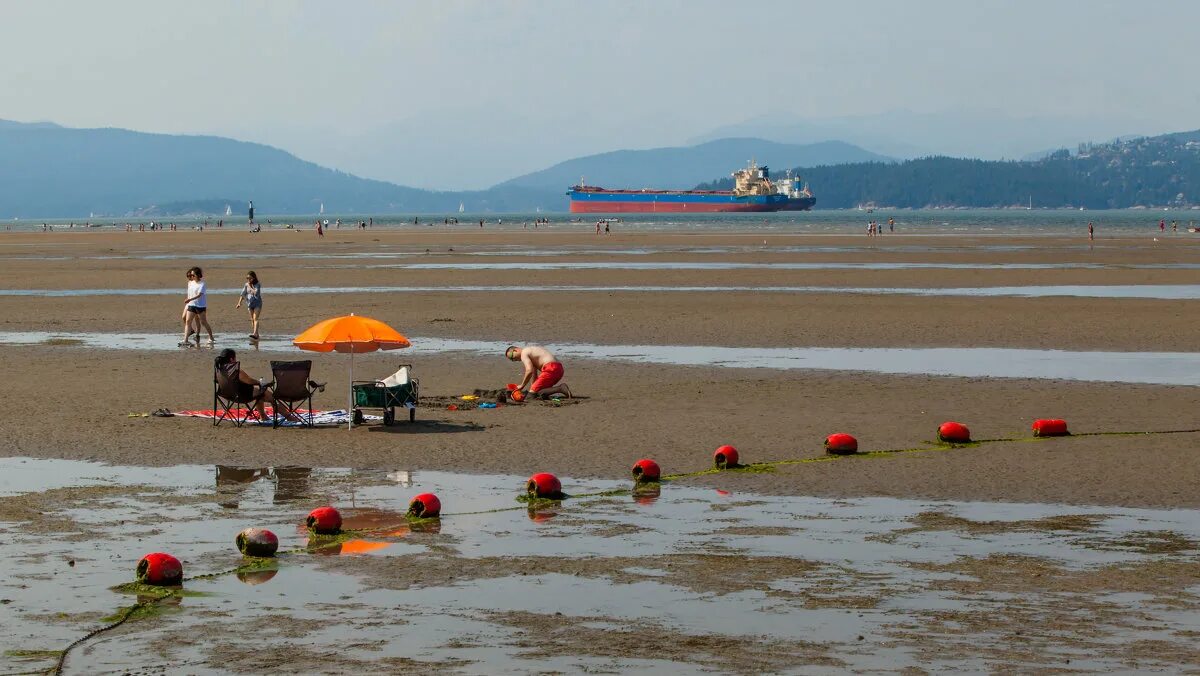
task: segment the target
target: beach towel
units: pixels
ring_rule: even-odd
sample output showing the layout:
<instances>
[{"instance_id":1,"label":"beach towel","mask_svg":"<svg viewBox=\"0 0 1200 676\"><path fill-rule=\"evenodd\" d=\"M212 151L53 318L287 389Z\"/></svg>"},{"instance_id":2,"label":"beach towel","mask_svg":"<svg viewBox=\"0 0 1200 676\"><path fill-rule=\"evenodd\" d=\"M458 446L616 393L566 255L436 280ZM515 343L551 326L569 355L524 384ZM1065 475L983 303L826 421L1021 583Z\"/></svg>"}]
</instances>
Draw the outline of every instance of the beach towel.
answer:
<instances>
[{"instance_id":1,"label":"beach towel","mask_svg":"<svg viewBox=\"0 0 1200 676\"><path fill-rule=\"evenodd\" d=\"M303 420L306 425L310 420L313 425L346 425L349 421L349 414L344 410L333 410L325 411L301 409L296 412ZM174 411L169 414L175 416L213 419L217 417L217 411L210 409L200 409L196 410ZM266 420L257 420L257 414L247 410L242 410L242 416L247 424L272 425L272 406L265 406ZM300 426L302 422L280 419L280 426L293 427ZM382 421L382 416L363 414L363 421ZM229 419L233 419L231 411Z\"/></svg>"}]
</instances>

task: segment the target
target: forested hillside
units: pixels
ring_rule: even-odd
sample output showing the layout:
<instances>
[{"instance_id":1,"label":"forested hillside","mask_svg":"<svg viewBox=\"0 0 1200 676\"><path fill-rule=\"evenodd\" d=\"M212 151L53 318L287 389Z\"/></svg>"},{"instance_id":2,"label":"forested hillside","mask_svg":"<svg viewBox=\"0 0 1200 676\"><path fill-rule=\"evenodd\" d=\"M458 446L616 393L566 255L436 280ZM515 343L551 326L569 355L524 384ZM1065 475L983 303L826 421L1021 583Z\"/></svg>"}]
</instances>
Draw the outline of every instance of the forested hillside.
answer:
<instances>
[{"instance_id":1,"label":"forested hillside","mask_svg":"<svg viewBox=\"0 0 1200 676\"><path fill-rule=\"evenodd\" d=\"M1035 207L1085 207L1089 209L1200 205L1200 131L1082 146L1073 153L1063 149L1037 161L988 161L942 157L931 157L895 163L866 163L795 168L817 196L817 208L848 208L867 203L905 208L962 206L993 207L1027 205L1031 198ZM729 189L733 183L726 178L698 186L704 189Z\"/></svg>"}]
</instances>

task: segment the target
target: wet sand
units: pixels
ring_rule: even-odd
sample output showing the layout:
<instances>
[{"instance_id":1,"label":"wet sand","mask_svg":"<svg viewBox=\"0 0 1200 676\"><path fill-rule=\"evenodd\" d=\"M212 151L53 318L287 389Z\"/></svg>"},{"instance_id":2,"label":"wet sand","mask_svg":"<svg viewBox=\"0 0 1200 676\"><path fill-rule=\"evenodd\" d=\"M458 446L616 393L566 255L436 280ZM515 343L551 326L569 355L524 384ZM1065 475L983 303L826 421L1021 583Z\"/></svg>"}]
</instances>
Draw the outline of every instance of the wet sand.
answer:
<instances>
[{"instance_id":1,"label":"wet sand","mask_svg":"<svg viewBox=\"0 0 1200 676\"><path fill-rule=\"evenodd\" d=\"M0 664L6 673L50 669L63 648L139 602L139 615L71 652L66 673L177 671L199 673L496 672L995 670L1177 671L1196 664L1198 551L1197 499L1200 387L1054 380L688 366L579 358L565 365L574 402L448 411L456 396L516 380L516 369L499 354L390 352L357 356L354 375L381 377L412 361L425 400L415 424L314 430L214 427L206 419L142 417L151 410L212 407L212 349L95 349L53 340L35 345L0 345L6 456L95 460L119 466L5 459L0 470L0 560ZM783 235L493 232L422 230L335 232L321 242L310 232L57 233L0 235L0 289L170 289L174 295L60 297L0 296L0 331L169 333L177 328L184 269L198 256L212 288L237 287L246 268L264 280L264 334L295 334L319 318L353 311L378 317L410 335L487 341L767 347L992 347L1139 352L1197 352L1196 300L923 297L833 293L572 291L272 294L272 286L368 286L545 285L955 287L1072 284L1196 284L1200 239L1079 240L987 237L812 237ZM536 269L543 261L1054 265L1046 268L768 269L696 270ZM750 471L690 476L632 495L627 472L636 458L653 456L668 474L703 471L721 443L736 444L744 462L796 461ZM254 352L233 296L213 294L208 310L221 347L236 347L248 372L265 376L278 352ZM189 578L180 592L124 589L141 554L155 550L178 554ZM318 408L345 407L347 356L299 353L330 386L315 399ZM233 534L250 524L275 530L285 553L275 561L243 559L232 547ZM530 505L513 502L524 475L555 471L572 500ZM324 541L299 526L309 508L337 504L352 532ZM931 444L938 423L951 419L968 424L975 439L1011 439L953 449ZM836 430L857 435L861 451L901 451L824 461L820 441ZM442 520L408 522L406 501L419 490L442 495ZM529 270L405 269L406 262L527 262ZM1078 437L1031 440L1028 424L1038 417L1063 417Z\"/></svg>"},{"instance_id":2,"label":"wet sand","mask_svg":"<svg viewBox=\"0 0 1200 676\"><path fill-rule=\"evenodd\" d=\"M320 241L310 232L6 233L0 239L0 288L181 288L188 255L264 255L262 259L198 260L212 288L238 287L245 269L256 269L264 283L264 332L297 333L319 318L352 311L381 318L407 334L499 341L752 346L980 347L1187 352L1200 350L1195 301L1086 298L968 298L804 293L482 292L271 295L271 285L749 285L954 287L1062 284L1193 284L1197 271L1163 266L1200 263L1200 238L1073 240L1045 237L846 237L743 234L569 234L560 230L477 233L459 229L336 232ZM154 410L211 407L211 351L125 352L54 346L0 347L0 364L9 380L0 397L8 411L35 411L30 420L10 416L4 427L13 454L159 465L183 462L377 467L399 465L429 470L525 473L544 469L575 476L619 478L638 457L655 456L671 472L703 469L716 445L733 442L750 461L817 457L825 434L851 431L866 449L920 448L944 419L964 421L978 438L1025 436L1034 417L1064 417L1075 432L1197 429L1198 388L1029 380L675 367L581 360L567 364L567 382L585 399L570 407L532 406L461 412L421 408L416 426L316 431L213 428L203 420L126 417ZM1005 443L960 450L787 467L729 479L744 490L835 496L858 495L1196 507L1195 433ZM0 296L0 331L173 331L184 296L174 296L58 298ZM398 363L413 360L425 395L452 396L516 380L515 368L501 358L446 354L410 359L402 352L357 357L356 375L385 376ZM1103 269L705 270L537 270L539 262L556 261L684 261L1011 264L1081 264ZM267 375L270 356L255 356L243 336L248 322L232 296L212 295L209 314L222 346L238 348L248 372ZM399 267L353 269L356 253L412 256L362 262L528 262L529 270L409 270ZM320 409L345 406L346 357L313 354L319 378L332 384L315 402ZM550 255L522 256L524 246Z\"/></svg>"}]
</instances>

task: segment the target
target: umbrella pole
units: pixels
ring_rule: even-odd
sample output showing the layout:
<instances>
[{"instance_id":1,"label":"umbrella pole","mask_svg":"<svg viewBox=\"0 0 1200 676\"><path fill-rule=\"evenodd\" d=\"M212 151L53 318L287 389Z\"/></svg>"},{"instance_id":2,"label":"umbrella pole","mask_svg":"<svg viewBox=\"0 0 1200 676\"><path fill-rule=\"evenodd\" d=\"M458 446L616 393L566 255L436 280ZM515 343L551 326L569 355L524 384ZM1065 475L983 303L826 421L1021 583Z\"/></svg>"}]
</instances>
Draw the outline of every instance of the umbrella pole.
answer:
<instances>
[{"instance_id":1,"label":"umbrella pole","mask_svg":"<svg viewBox=\"0 0 1200 676\"><path fill-rule=\"evenodd\" d=\"M348 393L348 406L347 411L349 415L348 418L348 429L352 429L353 423L353 366L354 356L353 345L351 345L350 360L350 381Z\"/></svg>"}]
</instances>

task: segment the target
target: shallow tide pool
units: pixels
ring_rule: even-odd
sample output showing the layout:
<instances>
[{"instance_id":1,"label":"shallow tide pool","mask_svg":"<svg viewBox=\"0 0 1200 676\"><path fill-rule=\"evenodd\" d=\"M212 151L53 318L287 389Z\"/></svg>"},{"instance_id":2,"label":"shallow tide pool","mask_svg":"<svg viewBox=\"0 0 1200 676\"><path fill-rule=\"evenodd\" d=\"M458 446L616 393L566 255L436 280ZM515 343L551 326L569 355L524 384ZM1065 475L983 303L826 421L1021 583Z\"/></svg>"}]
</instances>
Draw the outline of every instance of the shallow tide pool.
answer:
<instances>
[{"instance_id":1,"label":"shallow tide pool","mask_svg":"<svg viewBox=\"0 0 1200 676\"><path fill-rule=\"evenodd\" d=\"M1079 351L1000 348L954 348L735 347L680 345L610 345L575 343L547 343L557 356L565 358L688 366L712 366L728 368L760 368L782 370L826 370L911 375L1048 379L1176 385L1200 385L1200 353ZM178 335L144 333L0 332L0 345L35 345L58 349L83 348L130 350L168 350L212 348L178 348ZM421 355L452 353L501 355L507 346L505 342L410 336L413 345L404 354ZM241 349L256 349L262 352L300 354L291 344L291 336L265 336L249 348L244 347L244 339L234 345ZM227 346L221 339L216 347Z\"/></svg>"},{"instance_id":2,"label":"shallow tide pool","mask_svg":"<svg viewBox=\"0 0 1200 676\"><path fill-rule=\"evenodd\" d=\"M1200 511L1050 505L760 496L675 482L634 493L628 480L564 480L565 501L531 506L517 502L524 477L450 474L398 468L358 469L212 466L138 467L6 457L0 460L1 531L0 636L4 673L47 669L65 646L138 597L111 588L131 580L138 558L153 550L177 555L190 578L179 595L149 604L153 611L89 641L68 656L68 674L169 669L198 673L246 673L264 670L327 671L409 669L474 673L653 669L668 672L805 670L933 668L983 670L1007 663L1034 669L1064 664L1085 670L1181 667L1200 628L1200 589L1189 576L1197 570ZM249 571L232 543L237 532L248 526L271 528L286 553ZM341 508L349 533L338 539L311 536L301 525L308 511L326 503ZM440 495L444 515L437 521L411 522L403 516L410 498L424 491ZM1165 566L1179 569L1150 590L1131 582ZM988 617L994 630L953 631L981 617ZM1145 641L1159 641L1155 655L1130 653ZM1013 641L1012 628L1023 626L1027 639ZM1052 621L1084 615L1087 623Z\"/></svg>"}]
</instances>

